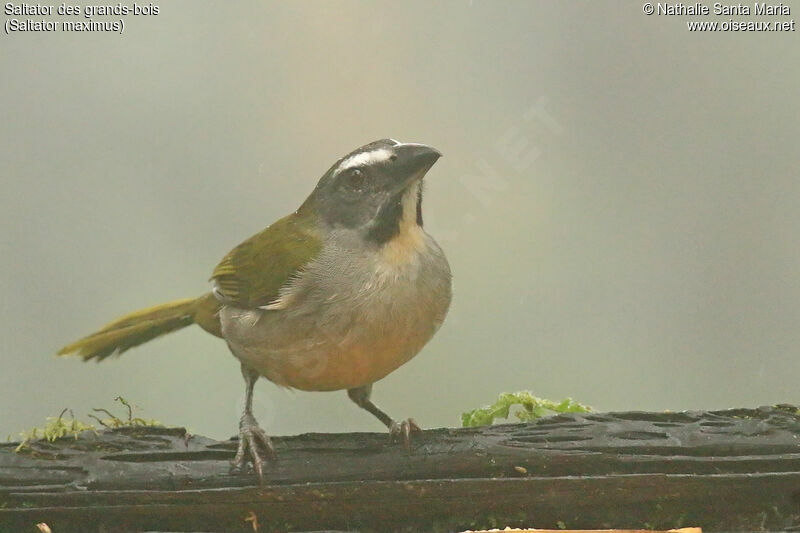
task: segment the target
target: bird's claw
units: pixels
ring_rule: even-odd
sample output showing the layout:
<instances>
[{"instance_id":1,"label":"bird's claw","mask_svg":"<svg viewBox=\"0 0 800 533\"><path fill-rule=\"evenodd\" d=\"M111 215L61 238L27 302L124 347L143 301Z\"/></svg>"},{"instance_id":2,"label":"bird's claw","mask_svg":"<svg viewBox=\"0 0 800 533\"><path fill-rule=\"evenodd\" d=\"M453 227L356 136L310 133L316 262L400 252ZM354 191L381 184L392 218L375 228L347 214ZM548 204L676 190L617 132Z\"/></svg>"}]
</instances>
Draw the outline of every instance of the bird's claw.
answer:
<instances>
[{"instance_id":1,"label":"bird's claw","mask_svg":"<svg viewBox=\"0 0 800 533\"><path fill-rule=\"evenodd\" d=\"M404 447L408 450L410 450L411 438L411 433L421 433L422 430L412 418L408 418L399 422L393 421L390 427L390 437L392 442L396 442L402 440Z\"/></svg>"},{"instance_id":2,"label":"bird's claw","mask_svg":"<svg viewBox=\"0 0 800 533\"><path fill-rule=\"evenodd\" d=\"M264 483L263 473L265 458L272 460L276 459L276 454L270 438L258 425L254 417L245 415L240 422L239 442L237 452L232 465L234 469L242 470L249 457L255 471L258 475L260 484Z\"/></svg>"}]
</instances>

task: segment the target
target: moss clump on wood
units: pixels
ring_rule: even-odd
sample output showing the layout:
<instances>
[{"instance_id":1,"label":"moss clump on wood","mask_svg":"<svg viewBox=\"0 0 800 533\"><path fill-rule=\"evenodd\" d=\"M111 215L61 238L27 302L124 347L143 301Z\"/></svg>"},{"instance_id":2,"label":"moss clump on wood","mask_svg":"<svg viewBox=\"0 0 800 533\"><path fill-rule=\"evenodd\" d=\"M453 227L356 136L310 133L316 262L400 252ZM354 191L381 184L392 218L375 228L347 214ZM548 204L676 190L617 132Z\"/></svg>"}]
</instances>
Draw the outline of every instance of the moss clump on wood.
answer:
<instances>
[{"instance_id":1,"label":"moss clump on wood","mask_svg":"<svg viewBox=\"0 0 800 533\"><path fill-rule=\"evenodd\" d=\"M513 393L501 393L494 404L469 411L462 414L462 427L475 427L491 425L496 418L507 419L513 407L519 406L514 413L521 422L529 422L548 415L565 413L582 412L591 412L591 407L577 402L569 398L559 401L554 401L533 396L530 391L520 391Z\"/></svg>"},{"instance_id":2,"label":"moss clump on wood","mask_svg":"<svg viewBox=\"0 0 800 533\"><path fill-rule=\"evenodd\" d=\"M87 431L98 432L98 426L77 419L71 409L64 408L58 417L47 417L45 425L41 428L35 427L30 430L21 432L22 442L16 447L15 452L20 453L30 448L30 442L42 439L51 442L64 438L71 437L77 440L81 433ZM124 398L119 396L114 399L127 409L127 418L119 418L107 409L99 408L94 408L93 412L105 415L104 419L94 414L87 415L105 428L140 427L163 427L161 423L155 420L142 418L134 415L134 407ZM64 417L69 412L69 418Z\"/></svg>"}]
</instances>

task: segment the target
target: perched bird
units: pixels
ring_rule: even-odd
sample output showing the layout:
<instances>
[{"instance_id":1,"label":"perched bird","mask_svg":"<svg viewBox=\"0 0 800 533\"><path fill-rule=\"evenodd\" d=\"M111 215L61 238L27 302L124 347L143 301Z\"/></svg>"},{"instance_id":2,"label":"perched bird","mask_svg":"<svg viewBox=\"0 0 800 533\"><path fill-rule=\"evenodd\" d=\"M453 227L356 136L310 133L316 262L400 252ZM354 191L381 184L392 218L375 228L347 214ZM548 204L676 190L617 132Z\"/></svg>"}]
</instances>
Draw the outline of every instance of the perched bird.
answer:
<instances>
[{"instance_id":1,"label":"perched bird","mask_svg":"<svg viewBox=\"0 0 800 533\"><path fill-rule=\"evenodd\" d=\"M350 399L384 423L394 438L402 438L408 446L410 432L419 430L412 418L397 423L370 400L372 385L416 355L441 326L451 301L451 272L444 254L434 239L423 230L422 208L422 179L442 154L430 146L381 139L361 147L340 159L326 172L300 208L233 248L215 268L211 277L212 291L197 298L177 301L131 313L58 351L59 355L76 354L87 360L100 360L194 323L213 335L223 338L240 364L246 387L245 407L239 425L239 443L233 466L242 467L249 457L261 480L265 457L275 457L269 436L260 428L252 412L253 387L261 375L279 386L309 391L347 390Z\"/></svg>"}]
</instances>

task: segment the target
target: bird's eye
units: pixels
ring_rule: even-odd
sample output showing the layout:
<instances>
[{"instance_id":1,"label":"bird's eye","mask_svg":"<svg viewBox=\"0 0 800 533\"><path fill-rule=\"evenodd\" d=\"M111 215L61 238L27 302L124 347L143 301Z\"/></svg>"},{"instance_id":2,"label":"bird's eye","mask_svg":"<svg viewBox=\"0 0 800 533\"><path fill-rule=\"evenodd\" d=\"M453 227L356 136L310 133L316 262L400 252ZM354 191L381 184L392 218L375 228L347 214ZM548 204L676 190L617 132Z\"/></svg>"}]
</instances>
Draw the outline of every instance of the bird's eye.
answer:
<instances>
[{"instance_id":1,"label":"bird's eye","mask_svg":"<svg viewBox=\"0 0 800 533\"><path fill-rule=\"evenodd\" d=\"M349 187L353 189L358 191L362 190L364 185L365 179L365 174L362 170L357 168L353 168L348 171L347 182Z\"/></svg>"}]
</instances>

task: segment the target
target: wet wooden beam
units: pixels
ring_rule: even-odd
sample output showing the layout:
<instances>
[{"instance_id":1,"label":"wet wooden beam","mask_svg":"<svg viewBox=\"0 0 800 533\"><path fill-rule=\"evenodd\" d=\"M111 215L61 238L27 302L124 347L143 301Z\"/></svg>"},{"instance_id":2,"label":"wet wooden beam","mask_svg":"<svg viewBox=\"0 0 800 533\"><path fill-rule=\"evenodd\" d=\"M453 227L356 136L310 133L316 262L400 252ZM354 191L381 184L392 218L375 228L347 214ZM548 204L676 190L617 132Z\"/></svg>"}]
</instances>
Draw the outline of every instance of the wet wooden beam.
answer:
<instances>
[{"instance_id":1,"label":"wet wooden beam","mask_svg":"<svg viewBox=\"0 0 800 533\"><path fill-rule=\"evenodd\" d=\"M269 464L264 487L251 472L237 473L229 471L237 442L189 435L181 428L127 428L47 442L37 441L22 453L14 453L15 444L0 445L0 531L37 531L35 524L43 521L56 533L102 531L256 531L346 531L456 531L492 526L587 529L592 528L673 528L699 525L705 530L782 530L800 527L800 415L794 406L708 412L571 414L546 418L537 422L468 429L438 429L423 431L408 450L390 442L386 433L312 434L274 438L279 460Z\"/></svg>"}]
</instances>

